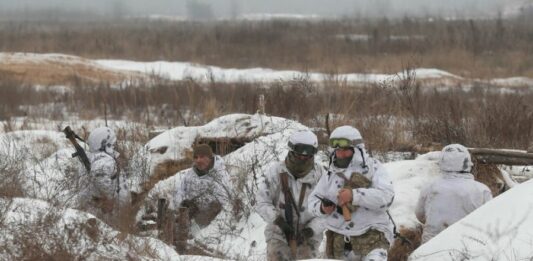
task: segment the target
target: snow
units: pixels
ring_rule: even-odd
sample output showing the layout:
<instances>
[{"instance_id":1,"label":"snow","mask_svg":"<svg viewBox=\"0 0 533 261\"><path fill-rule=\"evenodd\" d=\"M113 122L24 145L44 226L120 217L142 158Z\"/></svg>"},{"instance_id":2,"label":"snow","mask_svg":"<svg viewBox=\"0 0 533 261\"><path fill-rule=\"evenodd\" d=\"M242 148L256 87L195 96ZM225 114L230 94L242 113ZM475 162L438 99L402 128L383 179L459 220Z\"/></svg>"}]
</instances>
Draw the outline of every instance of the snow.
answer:
<instances>
[{"instance_id":1,"label":"snow","mask_svg":"<svg viewBox=\"0 0 533 261\"><path fill-rule=\"evenodd\" d=\"M496 78L489 81L489 83L500 86L533 86L533 79L526 77L511 77L507 78Z\"/></svg>"},{"instance_id":2,"label":"snow","mask_svg":"<svg viewBox=\"0 0 533 261\"><path fill-rule=\"evenodd\" d=\"M294 71L288 70L276 70L264 68L236 69L202 65L184 62L170 62L166 61L144 62L138 62L123 60L96 60L97 64L116 70L121 70L152 74L173 80L184 80L190 78L204 82L208 82L214 79L218 82L269 82L284 81L296 79L307 79L318 82L331 77L331 74ZM400 80L398 76L402 74L401 72L394 74L365 74L361 73L341 74L334 75L336 78L351 83L380 83L386 81ZM428 79L448 77L453 78L460 79L460 77L438 69L430 68L419 68L413 70L418 79Z\"/></svg>"},{"instance_id":3,"label":"snow","mask_svg":"<svg viewBox=\"0 0 533 261\"><path fill-rule=\"evenodd\" d=\"M314 14L302 14L282 13L249 13L241 15L236 19L239 20L254 21L277 20L322 20L326 18L322 16Z\"/></svg>"},{"instance_id":4,"label":"snow","mask_svg":"<svg viewBox=\"0 0 533 261\"><path fill-rule=\"evenodd\" d=\"M142 62L126 60L119 60L105 59L93 60L71 55L49 53L45 54L29 53L12 53L0 52L0 64L60 64L72 66L85 66L95 70L107 71L117 75L129 76L128 83L135 84L134 78L140 75L145 75L144 79L149 82L150 76L155 76L178 81L192 79L203 82L215 81L228 83L239 82L249 82L268 83L280 81L288 81L296 79L306 79L310 81L319 82L329 79L333 76L337 79L352 84L379 84L400 81L406 72L402 71L393 74L365 73L332 74L316 72L306 72L291 70L277 70L266 68L246 68L242 69L230 68L223 68L215 66L176 61L160 61ZM471 81L504 87L533 87L533 79L526 77L515 77L492 79L467 79L436 68L414 68L412 72L418 80L435 81L441 85L452 87L457 86L458 81L466 84ZM360 35L337 35L336 38L345 37L359 39L367 39ZM406 36L394 36L394 39L404 39ZM59 93L63 87L57 87ZM415 36L416 40L421 36ZM112 85L116 87L121 85Z\"/></svg>"},{"instance_id":5,"label":"snow","mask_svg":"<svg viewBox=\"0 0 533 261\"><path fill-rule=\"evenodd\" d=\"M178 260L178 255L173 249L157 239L149 238L141 238L130 235L123 235L89 214L76 210L53 207L49 203L39 200L18 198L8 199L0 198L0 222L2 229L0 236L0 260L15 260L28 257L28 250L24 251L26 247L34 247L50 256L61 254L58 258L69 256L91 260L113 259L124 260L134 255L140 260ZM31 244L38 242L37 247Z\"/></svg>"},{"instance_id":6,"label":"snow","mask_svg":"<svg viewBox=\"0 0 533 261\"><path fill-rule=\"evenodd\" d=\"M428 242L417 249L411 256L411 260L525 260L530 260L533 255L532 245L533 241L532 229L533 225L533 179L513 188L490 201L466 217L445 230Z\"/></svg>"},{"instance_id":7,"label":"snow","mask_svg":"<svg viewBox=\"0 0 533 261\"><path fill-rule=\"evenodd\" d=\"M438 156L441 152L433 152L420 156L414 160L406 160L386 163L384 166L392 177L395 193L395 199L389 211L395 222L398 226L410 229L414 229L420 224L416 218L414 210L415 210L419 195L422 188L437 178L442 176L438 164Z\"/></svg>"},{"instance_id":8,"label":"snow","mask_svg":"<svg viewBox=\"0 0 533 261\"><path fill-rule=\"evenodd\" d=\"M183 127L174 128L159 135L146 144L147 150L151 152L151 167L169 159L177 160L185 158L190 151L193 144L197 138L236 138L253 139L258 136L267 135L287 130L306 129L306 127L296 122L277 117L267 116L259 114L250 115L246 114L230 114L216 119L203 126ZM169 147L164 154L156 153L161 147Z\"/></svg>"},{"instance_id":9,"label":"snow","mask_svg":"<svg viewBox=\"0 0 533 261\"><path fill-rule=\"evenodd\" d=\"M234 196L241 199L244 207L238 215L225 210L208 226L202 229L197 228L191 243L204 245L210 249L226 254L228 258L252 260L263 260L266 252L266 244L263 232L266 224L253 210L255 187L254 180L267 171L269 163L283 159L287 152L288 137L295 131L309 128L295 121L258 114L230 114L216 119L202 126L178 127L166 131L151 140L133 156L131 170L137 171L142 168L133 165L148 162L150 169L166 160L180 160L189 157L191 146L197 139L239 138L246 142L243 146L224 156L226 167L234 184L238 185ZM49 206L71 207L76 195L71 186L64 186L70 181L69 174L79 163L69 156L74 151L62 133L55 131L18 131L0 134L0 155L2 160L0 164L21 163L22 188L25 196L45 200L49 203L33 199L13 199L18 207L8 211L0 211L0 222L3 213L7 213L7 230L15 228L9 222L16 220L30 223L50 209L61 209L57 229L57 236L67 232L94 217L80 211ZM460 242L459 236L469 234L485 243L483 251L496 255L496 250L509 244L516 235L519 240L532 240L520 235L519 231L513 230L511 237L502 232L506 225L517 226L527 232L531 219L527 210L533 207L532 197L524 186L532 191L533 183L528 182L517 186L479 209L482 213L472 220L469 215L457 230L454 225L445 231L449 235L437 243L429 242L419 250L420 256L458 246L449 241ZM389 211L398 227L413 229L420 225L413 213L421 188L441 176L438 165L440 152L431 152L410 160L400 160L384 163L393 181L396 197ZM146 204L151 205L158 198L166 198L172 201L175 185L180 176L180 172L156 184L148 194ZM104 254L123 259L126 246L110 239L113 246L106 247L98 246L95 255ZM70 247L86 252L92 241L84 237ZM13 244L12 240L16 235L8 231L0 236L0 244ZM166 252L169 246L158 247L174 260L190 260L198 258L183 256L177 259L175 252ZM327 152L320 151L316 158L319 163L326 165L328 161ZM98 227L111 235L118 233L97 219ZM134 187L141 183L139 174L131 174L130 184ZM154 239L138 239L128 235L138 245L141 240L147 240L153 246L163 243ZM530 167L506 169L510 174L516 175L519 170L530 173ZM475 254L480 246L465 238L467 245ZM522 257L527 256L527 248L520 246L516 253ZM19 158L23 151L31 151L32 159ZM138 221L146 210L142 209L136 216ZM501 240L490 237L500 232ZM127 123L113 122L117 127ZM197 260L216 260L208 257ZM95 122L91 126L103 126ZM517 209L517 205L529 207ZM161 153L163 147L167 148L165 152ZM493 244L488 240L497 241ZM493 206L485 211L487 206Z\"/></svg>"}]
</instances>

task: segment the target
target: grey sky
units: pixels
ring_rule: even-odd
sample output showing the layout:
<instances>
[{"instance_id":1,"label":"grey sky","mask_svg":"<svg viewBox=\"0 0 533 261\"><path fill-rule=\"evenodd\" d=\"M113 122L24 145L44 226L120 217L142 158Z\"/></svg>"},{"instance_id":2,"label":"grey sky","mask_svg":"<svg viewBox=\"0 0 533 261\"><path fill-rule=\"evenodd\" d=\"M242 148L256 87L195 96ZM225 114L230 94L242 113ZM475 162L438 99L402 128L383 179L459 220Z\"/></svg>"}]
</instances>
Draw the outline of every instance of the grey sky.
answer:
<instances>
[{"instance_id":1,"label":"grey sky","mask_svg":"<svg viewBox=\"0 0 533 261\"><path fill-rule=\"evenodd\" d=\"M236 11L240 14L247 13L280 13L313 14L328 16L351 16L355 15L362 16L376 16L401 17L405 15L432 16L472 16L495 15L507 5L521 0L209 0L192 0L209 4L217 17L227 17ZM89 12L108 15L116 14L117 12L134 15L161 14L186 16L186 0L45 0L0 0L0 9L3 13L15 11L25 11L58 9L66 11Z\"/></svg>"}]
</instances>

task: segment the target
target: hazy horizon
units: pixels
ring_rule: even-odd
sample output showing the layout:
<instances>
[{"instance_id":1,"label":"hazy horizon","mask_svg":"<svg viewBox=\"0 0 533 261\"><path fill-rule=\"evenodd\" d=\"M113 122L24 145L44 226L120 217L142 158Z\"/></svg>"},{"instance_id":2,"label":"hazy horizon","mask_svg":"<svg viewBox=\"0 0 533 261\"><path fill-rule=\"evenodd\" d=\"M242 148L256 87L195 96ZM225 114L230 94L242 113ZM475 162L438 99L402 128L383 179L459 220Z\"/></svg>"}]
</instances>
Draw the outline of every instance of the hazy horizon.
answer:
<instances>
[{"instance_id":1,"label":"hazy horizon","mask_svg":"<svg viewBox=\"0 0 533 261\"><path fill-rule=\"evenodd\" d=\"M495 16L511 5L518 3L524 0L450 0L446 1L432 0L297 0L217 0L210 1L204 0L162 0L148 3L142 0L95 0L89 1L73 0L69 1L61 0L43 0L39 1L25 0L0 0L0 13L7 14L21 14L48 11L59 15L70 12L91 14L101 16L140 16L158 14L162 15L183 16L191 15L187 3L192 2L204 6L208 6L215 18L228 18L246 14L262 13L315 15L330 17L344 16L357 17L384 17L395 18L407 16L472 17L484 17Z\"/></svg>"}]
</instances>

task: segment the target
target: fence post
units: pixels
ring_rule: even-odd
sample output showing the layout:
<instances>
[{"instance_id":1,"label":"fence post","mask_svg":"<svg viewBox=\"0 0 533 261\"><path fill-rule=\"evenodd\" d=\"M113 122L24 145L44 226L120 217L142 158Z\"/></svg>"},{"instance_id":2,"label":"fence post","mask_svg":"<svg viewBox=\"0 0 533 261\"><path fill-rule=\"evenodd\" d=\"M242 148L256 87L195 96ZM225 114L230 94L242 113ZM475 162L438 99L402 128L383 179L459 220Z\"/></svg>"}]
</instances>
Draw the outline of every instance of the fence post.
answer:
<instances>
[{"instance_id":1,"label":"fence post","mask_svg":"<svg viewBox=\"0 0 533 261\"><path fill-rule=\"evenodd\" d=\"M184 207L180 207L177 211L176 224L174 232L175 236L175 242L176 249L179 254L186 254L187 250L187 242L189 235L190 226L189 213L189 209Z\"/></svg>"}]
</instances>

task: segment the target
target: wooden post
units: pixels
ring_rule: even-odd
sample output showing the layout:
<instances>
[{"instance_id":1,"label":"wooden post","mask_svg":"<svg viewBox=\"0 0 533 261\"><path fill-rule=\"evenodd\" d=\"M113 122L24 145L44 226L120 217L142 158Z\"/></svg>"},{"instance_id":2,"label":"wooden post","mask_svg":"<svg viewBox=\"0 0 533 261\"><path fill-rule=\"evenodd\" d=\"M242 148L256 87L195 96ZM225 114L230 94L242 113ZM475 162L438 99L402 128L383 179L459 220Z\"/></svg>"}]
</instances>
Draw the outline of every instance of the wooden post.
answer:
<instances>
[{"instance_id":1,"label":"wooden post","mask_svg":"<svg viewBox=\"0 0 533 261\"><path fill-rule=\"evenodd\" d=\"M260 94L259 97L258 112L259 114L263 114L264 116L265 112L265 98L264 94Z\"/></svg>"},{"instance_id":2,"label":"wooden post","mask_svg":"<svg viewBox=\"0 0 533 261\"><path fill-rule=\"evenodd\" d=\"M177 211L176 221L176 225L174 229L175 239L175 243L176 249L179 254L187 254L187 241L189 236L190 224L189 213L189 209L184 207L180 207Z\"/></svg>"},{"instance_id":3,"label":"wooden post","mask_svg":"<svg viewBox=\"0 0 533 261\"><path fill-rule=\"evenodd\" d=\"M158 224L159 238L163 241L169 244L174 244L174 214L172 211L168 211L168 207L166 199L162 198L158 200L158 213L157 218Z\"/></svg>"}]
</instances>

